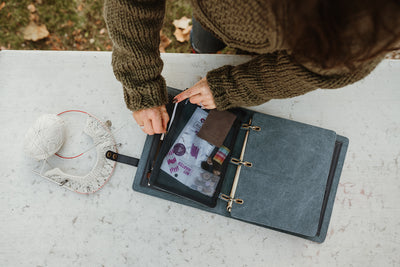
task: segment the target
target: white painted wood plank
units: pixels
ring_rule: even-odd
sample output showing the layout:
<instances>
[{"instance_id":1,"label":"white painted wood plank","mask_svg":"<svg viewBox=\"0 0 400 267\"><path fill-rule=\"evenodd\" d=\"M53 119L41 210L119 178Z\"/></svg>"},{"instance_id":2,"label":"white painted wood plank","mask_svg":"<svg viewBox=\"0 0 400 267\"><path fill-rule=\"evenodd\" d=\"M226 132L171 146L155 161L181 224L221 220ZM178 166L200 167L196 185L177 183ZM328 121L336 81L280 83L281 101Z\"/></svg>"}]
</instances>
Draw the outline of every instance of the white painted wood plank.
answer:
<instances>
[{"instance_id":1,"label":"white painted wood plank","mask_svg":"<svg viewBox=\"0 0 400 267\"><path fill-rule=\"evenodd\" d=\"M224 266L396 266L400 264L400 193L400 61L383 61L369 77L358 83L338 90L318 90L299 97L283 100L274 100L252 109L267 113L335 130L339 134L349 137L350 145L338 192L327 239L324 244L317 244L298 238L208 213L134 192L131 188L135 168L119 164L109 183L98 193L88 196L78 195L57 187L30 172L37 164L22 154L22 141L26 130L38 116L44 113L54 113L73 108L86 110L105 120L111 119L114 129L124 126L116 135L117 142L122 142L121 153L140 156L145 136L135 124L123 101L121 85L114 78L110 64L112 54L103 52L0 51L0 138L2 142L0 167L1 171L0 188L0 266L142 266ZM189 87L205 75L208 70L227 64L237 64L247 61L249 57L221 55L162 54L165 63L163 72L168 85L182 89Z\"/></svg>"}]
</instances>

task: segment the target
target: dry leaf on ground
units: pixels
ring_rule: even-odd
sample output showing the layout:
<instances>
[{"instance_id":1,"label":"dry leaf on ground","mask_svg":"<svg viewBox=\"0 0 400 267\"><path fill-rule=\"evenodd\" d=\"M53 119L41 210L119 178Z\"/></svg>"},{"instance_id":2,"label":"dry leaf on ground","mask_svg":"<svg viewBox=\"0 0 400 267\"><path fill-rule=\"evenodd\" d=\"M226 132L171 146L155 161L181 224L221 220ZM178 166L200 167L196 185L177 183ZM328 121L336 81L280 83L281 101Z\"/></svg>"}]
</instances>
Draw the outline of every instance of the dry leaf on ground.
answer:
<instances>
[{"instance_id":1,"label":"dry leaf on ground","mask_svg":"<svg viewBox=\"0 0 400 267\"><path fill-rule=\"evenodd\" d=\"M192 28L192 26L189 26L189 27L183 30L177 28L174 33L175 38L176 36L177 41L182 42L189 41L190 39L190 32Z\"/></svg>"},{"instance_id":2,"label":"dry leaf on ground","mask_svg":"<svg viewBox=\"0 0 400 267\"><path fill-rule=\"evenodd\" d=\"M173 21L173 24L176 28L174 35L176 37L177 41L182 42L189 41L190 37L190 32L192 28L191 24L189 27L191 20L185 16L181 18L181 19Z\"/></svg>"},{"instance_id":3,"label":"dry leaf on ground","mask_svg":"<svg viewBox=\"0 0 400 267\"><path fill-rule=\"evenodd\" d=\"M3 1L0 5L0 11L5 7L6 3L4 2Z\"/></svg>"},{"instance_id":4,"label":"dry leaf on ground","mask_svg":"<svg viewBox=\"0 0 400 267\"><path fill-rule=\"evenodd\" d=\"M176 28L185 29L189 27L189 23L191 22L191 19L190 19L185 16L183 17L182 18L178 20L174 20L173 23L173 24Z\"/></svg>"},{"instance_id":5,"label":"dry leaf on ground","mask_svg":"<svg viewBox=\"0 0 400 267\"><path fill-rule=\"evenodd\" d=\"M44 25L37 25L35 22L31 21L27 27L23 29L23 31L24 39L27 40L37 41L45 38L49 36L49 33L46 26Z\"/></svg>"},{"instance_id":6,"label":"dry leaf on ground","mask_svg":"<svg viewBox=\"0 0 400 267\"><path fill-rule=\"evenodd\" d=\"M36 6L35 8L34 4L29 4L27 8L28 8L28 10L32 13L36 12Z\"/></svg>"},{"instance_id":7,"label":"dry leaf on ground","mask_svg":"<svg viewBox=\"0 0 400 267\"><path fill-rule=\"evenodd\" d=\"M161 30L160 33L160 41L159 50L161 53L165 53L166 52L165 49L170 45L172 41L164 34L163 34Z\"/></svg>"},{"instance_id":8,"label":"dry leaf on ground","mask_svg":"<svg viewBox=\"0 0 400 267\"><path fill-rule=\"evenodd\" d=\"M39 17L39 16L36 11L37 11L35 6L33 5L35 4L29 4L27 8L30 12L30 16L29 17L30 21L27 27L25 27L22 31L25 40L30 40L34 41L34 42L48 37L49 35L49 31L48 31L46 26L44 25L38 25Z\"/></svg>"}]
</instances>

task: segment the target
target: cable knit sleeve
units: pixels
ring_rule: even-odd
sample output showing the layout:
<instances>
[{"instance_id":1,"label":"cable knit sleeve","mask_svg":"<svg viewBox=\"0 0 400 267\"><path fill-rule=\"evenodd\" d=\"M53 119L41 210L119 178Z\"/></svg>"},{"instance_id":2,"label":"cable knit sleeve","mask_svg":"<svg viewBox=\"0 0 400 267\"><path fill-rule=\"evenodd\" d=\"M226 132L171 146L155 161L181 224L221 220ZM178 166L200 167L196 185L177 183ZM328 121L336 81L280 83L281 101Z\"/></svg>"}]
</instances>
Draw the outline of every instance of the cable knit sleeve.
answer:
<instances>
[{"instance_id":1,"label":"cable knit sleeve","mask_svg":"<svg viewBox=\"0 0 400 267\"><path fill-rule=\"evenodd\" d=\"M104 15L107 25L110 37L113 42L112 64L115 76L122 83L124 92L124 97L128 108L133 111L161 105L167 103L167 94L165 81L161 75L163 63L160 57L159 48L160 37L159 34L162 25L165 12L165 1L157 0L105 0L104 11Z\"/></svg>"},{"instance_id":2,"label":"cable knit sleeve","mask_svg":"<svg viewBox=\"0 0 400 267\"><path fill-rule=\"evenodd\" d=\"M260 55L246 63L236 66L231 66L227 65L211 71L207 75L207 80L213 94L216 103L217 109L222 110L234 107L243 106L252 106L261 104L271 99L289 98L300 95L318 88L340 88L360 80L371 72L381 60L383 58L378 58L351 71L343 72L339 74L329 74L329 71L311 67L296 63L286 51L278 51L270 54Z\"/></svg>"}]
</instances>

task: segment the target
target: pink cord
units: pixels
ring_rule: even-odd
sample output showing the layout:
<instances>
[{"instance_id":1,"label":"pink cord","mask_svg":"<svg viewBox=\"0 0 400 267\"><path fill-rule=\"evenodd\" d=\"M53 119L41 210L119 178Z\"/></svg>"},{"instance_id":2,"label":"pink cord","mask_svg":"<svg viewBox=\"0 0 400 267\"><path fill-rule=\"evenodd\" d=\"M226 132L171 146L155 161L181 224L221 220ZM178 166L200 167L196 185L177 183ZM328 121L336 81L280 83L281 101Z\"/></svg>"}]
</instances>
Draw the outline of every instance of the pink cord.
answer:
<instances>
[{"instance_id":1,"label":"pink cord","mask_svg":"<svg viewBox=\"0 0 400 267\"><path fill-rule=\"evenodd\" d=\"M77 112L85 114L94 118L99 122L100 122L105 129L111 134L111 133L106 125L99 119L93 115L87 112L79 110L67 110L62 112L56 115L59 116L63 114L73 112ZM61 158L66 159L72 159L77 158L81 156L87 152L83 152L79 154L74 156L63 156L57 153L55 153L55 155ZM114 143L116 143L115 141L114 139Z\"/></svg>"},{"instance_id":2,"label":"pink cord","mask_svg":"<svg viewBox=\"0 0 400 267\"><path fill-rule=\"evenodd\" d=\"M82 113L92 117L96 119L110 134L115 144L116 144L116 142L111 132L107 126L99 119L93 115L87 112L80 110L66 110L56 115L59 116L66 113L75 112ZM98 191L108 182L112 175L115 169L116 163L115 161L114 164L112 171L104 183L98 189L94 191L89 193L90 192L85 193L76 191L74 192L81 194L86 194L94 193ZM55 155L63 159L72 159L77 158L83 155L86 152L83 152L75 156L71 156L69 157L63 156L57 153L55 153ZM116 145L115 146L114 144L115 148L116 152L118 153Z\"/></svg>"}]
</instances>

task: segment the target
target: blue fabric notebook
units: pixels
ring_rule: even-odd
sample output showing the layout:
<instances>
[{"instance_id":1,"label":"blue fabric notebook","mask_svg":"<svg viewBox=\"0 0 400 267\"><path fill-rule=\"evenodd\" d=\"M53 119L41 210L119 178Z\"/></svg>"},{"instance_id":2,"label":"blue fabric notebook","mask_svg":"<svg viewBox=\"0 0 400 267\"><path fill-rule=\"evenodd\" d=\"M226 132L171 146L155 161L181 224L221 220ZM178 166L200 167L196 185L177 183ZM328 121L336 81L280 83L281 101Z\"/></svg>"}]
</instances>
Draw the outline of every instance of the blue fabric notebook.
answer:
<instances>
[{"instance_id":1,"label":"blue fabric notebook","mask_svg":"<svg viewBox=\"0 0 400 267\"><path fill-rule=\"evenodd\" d=\"M178 116L164 140L160 140L160 135L148 136L146 141L132 188L137 191L232 218L295 235L318 242L323 242L326 236L338 184L348 144L348 139L338 135L333 131L244 109L231 110L238 116L235 126L231 129L232 149L214 196L204 196L168 176L160 168L162 161L176 138L197 107L188 103L182 103L177 112ZM228 160L233 158L249 163L238 166ZM174 89L169 88L171 94L177 93Z\"/></svg>"}]
</instances>

